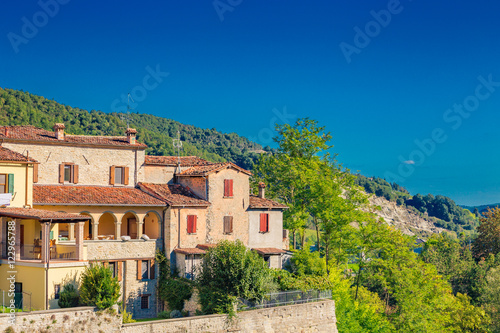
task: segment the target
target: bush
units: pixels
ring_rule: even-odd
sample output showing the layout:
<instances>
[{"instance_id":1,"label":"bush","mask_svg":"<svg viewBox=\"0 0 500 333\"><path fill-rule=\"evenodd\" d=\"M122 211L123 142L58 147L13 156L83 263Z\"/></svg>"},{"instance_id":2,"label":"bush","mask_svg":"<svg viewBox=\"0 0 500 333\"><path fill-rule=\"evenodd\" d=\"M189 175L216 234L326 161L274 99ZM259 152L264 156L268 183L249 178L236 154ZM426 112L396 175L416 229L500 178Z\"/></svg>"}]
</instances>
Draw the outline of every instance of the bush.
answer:
<instances>
[{"instance_id":1,"label":"bush","mask_svg":"<svg viewBox=\"0 0 500 333\"><path fill-rule=\"evenodd\" d=\"M326 266L325 259L320 257L320 253L316 251L310 252L307 245L303 250L296 251L290 260L292 273L293 273L299 276L310 275L326 275Z\"/></svg>"},{"instance_id":2,"label":"bush","mask_svg":"<svg viewBox=\"0 0 500 333\"><path fill-rule=\"evenodd\" d=\"M182 315L181 311L177 310L173 310L170 314L170 318L181 318L182 316Z\"/></svg>"},{"instance_id":3,"label":"bush","mask_svg":"<svg viewBox=\"0 0 500 333\"><path fill-rule=\"evenodd\" d=\"M159 312L157 317L161 319L169 319L170 317L170 312L168 311L161 311L163 312Z\"/></svg>"},{"instance_id":4,"label":"bush","mask_svg":"<svg viewBox=\"0 0 500 333\"><path fill-rule=\"evenodd\" d=\"M86 268L82 275L81 281L82 281L80 288L80 297L83 304L91 306L95 306L101 309L106 309L116 304L120 296L120 287L117 278L113 278L110 269L102 265L92 264Z\"/></svg>"},{"instance_id":5,"label":"bush","mask_svg":"<svg viewBox=\"0 0 500 333\"><path fill-rule=\"evenodd\" d=\"M77 307L79 304L79 296L77 288L72 284L66 284L63 289L59 296L58 305L62 308Z\"/></svg>"},{"instance_id":6,"label":"bush","mask_svg":"<svg viewBox=\"0 0 500 333\"><path fill-rule=\"evenodd\" d=\"M184 301L190 299L192 295L193 291L193 283L189 280L184 278L174 277L169 277L160 281L159 286L159 295L160 299L167 302L170 309L173 310L177 310L181 311L184 306Z\"/></svg>"}]
</instances>

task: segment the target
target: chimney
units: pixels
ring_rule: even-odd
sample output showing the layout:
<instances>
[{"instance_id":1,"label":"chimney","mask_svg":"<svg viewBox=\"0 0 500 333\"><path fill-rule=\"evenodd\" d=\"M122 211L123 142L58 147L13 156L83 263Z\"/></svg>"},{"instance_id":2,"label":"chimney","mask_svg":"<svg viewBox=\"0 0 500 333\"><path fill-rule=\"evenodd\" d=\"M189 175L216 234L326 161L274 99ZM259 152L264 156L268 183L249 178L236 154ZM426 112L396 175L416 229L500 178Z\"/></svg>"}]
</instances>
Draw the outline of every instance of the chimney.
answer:
<instances>
[{"instance_id":1,"label":"chimney","mask_svg":"<svg viewBox=\"0 0 500 333\"><path fill-rule=\"evenodd\" d=\"M136 144L136 138L137 130L132 128L127 128L126 132L127 138L128 143L134 145Z\"/></svg>"},{"instance_id":2,"label":"chimney","mask_svg":"<svg viewBox=\"0 0 500 333\"><path fill-rule=\"evenodd\" d=\"M265 189L266 185L262 182L261 181L258 185L259 189L259 192L258 197L261 198L265 198Z\"/></svg>"},{"instance_id":3,"label":"chimney","mask_svg":"<svg viewBox=\"0 0 500 333\"><path fill-rule=\"evenodd\" d=\"M55 137L59 140L64 140L64 133L65 125L62 123L56 123L53 128L55 133Z\"/></svg>"}]
</instances>

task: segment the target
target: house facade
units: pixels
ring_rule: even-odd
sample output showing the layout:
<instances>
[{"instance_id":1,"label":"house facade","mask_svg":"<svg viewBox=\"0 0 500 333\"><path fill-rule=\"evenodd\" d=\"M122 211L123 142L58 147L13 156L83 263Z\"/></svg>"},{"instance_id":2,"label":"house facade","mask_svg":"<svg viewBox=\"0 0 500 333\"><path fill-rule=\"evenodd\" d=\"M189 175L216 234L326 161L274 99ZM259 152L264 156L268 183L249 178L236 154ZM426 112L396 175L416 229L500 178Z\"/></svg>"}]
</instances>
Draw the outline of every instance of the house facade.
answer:
<instances>
[{"instance_id":1,"label":"house facade","mask_svg":"<svg viewBox=\"0 0 500 333\"><path fill-rule=\"evenodd\" d=\"M286 207L264 197L263 187L258 196L250 195L249 172L231 163L214 163L195 157L158 157L145 155L146 146L136 141L136 129L127 129L124 137L68 135L63 124L56 124L53 132L29 126L0 126L0 230L1 256L0 275L7 275L10 252L15 252L16 281L16 292L26 295L23 302L29 299L31 308L38 309L57 308L58 294L64 284L76 281L88 263L101 263L109 267L120 282L122 300L134 317L150 317L156 314L160 305L157 301L157 285L158 269L154 262L156 251L163 251L182 275L193 278L197 264L207 249L223 239L233 240L238 239L263 256L271 267L281 268L280 256L283 251L282 211ZM15 228L15 251L9 251L9 228ZM9 290L8 282L0 281L0 290Z\"/></svg>"}]
</instances>

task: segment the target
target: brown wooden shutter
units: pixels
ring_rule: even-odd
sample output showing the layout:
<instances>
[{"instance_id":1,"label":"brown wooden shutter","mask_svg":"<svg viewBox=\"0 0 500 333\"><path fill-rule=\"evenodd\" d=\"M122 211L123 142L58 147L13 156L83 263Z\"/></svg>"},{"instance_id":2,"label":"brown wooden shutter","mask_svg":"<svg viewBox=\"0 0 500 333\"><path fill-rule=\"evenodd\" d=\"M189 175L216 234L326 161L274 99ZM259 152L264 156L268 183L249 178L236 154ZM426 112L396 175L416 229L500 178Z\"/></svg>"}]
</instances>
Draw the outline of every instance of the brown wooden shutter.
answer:
<instances>
[{"instance_id":1,"label":"brown wooden shutter","mask_svg":"<svg viewBox=\"0 0 500 333\"><path fill-rule=\"evenodd\" d=\"M79 166L77 165L72 165L72 182L75 184L77 184L79 180Z\"/></svg>"},{"instance_id":2,"label":"brown wooden shutter","mask_svg":"<svg viewBox=\"0 0 500 333\"><path fill-rule=\"evenodd\" d=\"M117 271L117 275L118 281L122 281L123 264L122 260L121 262L120 260L117 264L118 266Z\"/></svg>"},{"instance_id":3,"label":"brown wooden shutter","mask_svg":"<svg viewBox=\"0 0 500 333\"><path fill-rule=\"evenodd\" d=\"M142 260L137 260L137 279L140 280L142 279L142 271L141 273L142 267Z\"/></svg>"},{"instance_id":4,"label":"brown wooden shutter","mask_svg":"<svg viewBox=\"0 0 500 333\"><path fill-rule=\"evenodd\" d=\"M150 279L155 279L155 264L154 259L151 259L150 272Z\"/></svg>"},{"instance_id":5,"label":"brown wooden shutter","mask_svg":"<svg viewBox=\"0 0 500 333\"><path fill-rule=\"evenodd\" d=\"M114 185L115 183L115 166L111 166L110 169L110 185Z\"/></svg>"},{"instance_id":6,"label":"brown wooden shutter","mask_svg":"<svg viewBox=\"0 0 500 333\"><path fill-rule=\"evenodd\" d=\"M124 185L128 185L129 183L129 167L124 167L123 170L124 173L123 178Z\"/></svg>"},{"instance_id":7,"label":"brown wooden shutter","mask_svg":"<svg viewBox=\"0 0 500 333\"><path fill-rule=\"evenodd\" d=\"M229 180L225 179L224 182L224 197L230 196L229 195Z\"/></svg>"},{"instance_id":8,"label":"brown wooden shutter","mask_svg":"<svg viewBox=\"0 0 500 333\"><path fill-rule=\"evenodd\" d=\"M268 214L264 213L261 213L260 216L260 232L267 232L268 230Z\"/></svg>"},{"instance_id":9,"label":"brown wooden shutter","mask_svg":"<svg viewBox=\"0 0 500 333\"><path fill-rule=\"evenodd\" d=\"M233 197L233 179L230 179L229 182L229 196L232 197Z\"/></svg>"},{"instance_id":10,"label":"brown wooden shutter","mask_svg":"<svg viewBox=\"0 0 500 333\"><path fill-rule=\"evenodd\" d=\"M63 184L64 182L64 170L65 166L64 164L60 164L59 167L59 183Z\"/></svg>"},{"instance_id":11,"label":"brown wooden shutter","mask_svg":"<svg viewBox=\"0 0 500 333\"><path fill-rule=\"evenodd\" d=\"M233 217L231 216L225 216L224 219L224 233L229 234L233 232Z\"/></svg>"},{"instance_id":12,"label":"brown wooden shutter","mask_svg":"<svg viewBox=\"0 0 500 333\"><path fill-rule=\"evenodd\" d=\"M36 183L38 182L38 163L34 163L36 164L33 164L33 182Z\"/></svg>"},{"instance_id":13,"label":"brown wooden shutter","mask_svg":"<svg viewBox=\"0 0 500 333\"><path fill-rule=\"evenodd\" d=\"M266 232L269 232L269 214L265 214L266 218Z\"/></svg>"}]
</instances>

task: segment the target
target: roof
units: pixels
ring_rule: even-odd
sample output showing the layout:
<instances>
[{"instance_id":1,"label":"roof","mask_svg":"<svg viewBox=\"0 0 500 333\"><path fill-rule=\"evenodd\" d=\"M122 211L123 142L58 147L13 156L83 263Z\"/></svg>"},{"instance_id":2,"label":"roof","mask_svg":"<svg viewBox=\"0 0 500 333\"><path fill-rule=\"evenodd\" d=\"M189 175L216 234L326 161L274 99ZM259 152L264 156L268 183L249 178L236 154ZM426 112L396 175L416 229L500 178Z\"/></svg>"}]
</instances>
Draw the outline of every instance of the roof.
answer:
<instances>
[{"instance_id":1,"label":"roof","mask_svg":"<svg viewBox=\"0 0 500 333\"><path fill-rule=\"evenodd\" d=\"M214 248L218 245L216 244L199 244L198 243L197 248L204 250L207 250L211 248Z\"/></svg>"},{"instance_id":2,"label":"roof","mask_svg":"<svg viewBox=\"0 0 500 333\"><path fill-rule=\"evenodd\" d=\"M286 251L280 249L274 248L253 248L251 249L262 255L268 255L277 254L286 253Z\"/></svg>"},{"instance_id":3,"label":"roof","mask_svg":"<svg viewBox=\"0 0 500 333\"><path fill-rule=\"evenodd\" d=\"M205 251L201 249L197 248L177 248L173 250L175 251L173 252L187 255L205 254Z\"/></svg>"},{"instance_id":4,"label":"roof","mask_svg":"<svg viewBox=\"0 0 500 333\"><path fill-rule=\"evenodd\" d=\"M210 202L202 199L192 192L190 189L179 184L164 184L142 183L138 183L139 188L143 191L165 202L171 206L201 206L205 207L210 205Z\"/></svg>"},{"instance_id":5,"label":"roof","mask_svg":"<svg viewBox=\"0 0 500 333\"><path fill-rule=\"evenodd\" d=\"M33 201L35 205L94 205L103 206L108 205L146 206L165 206L164 202L144 192L137 188L125 187L84 186L46 185L33 185Z\"/></svg>"},{"instance_id":6,"label":"roof","mask_svg":"<svg viewBox=\"0 0 500 333\"><path fill-rule=\"evenodd\" d=\"M286 209L289 207L288 206L272 200L251 195L249 199L249 208L260 209L260 208L273 209Z\"/></svg>"},{"instance_id":7,"label":"roof","mask_svg":"<svg viewBox=\"0 0 500 333\"><path fill-rule=\"evenodd\" d=\"M61 144L85 144L107 146L139 147L144 148L148 147L141 143L130 144L128 141L126 136L96 136L74 135L64 134L64 140L58 140L56 137L54 132L39 128L30 125L28 126L0 126L0 139L11 141L34 141Z\"/></svg>"},{"instance_id":8,"label":"roof","mask_svg":"<svg viewBox=\"0 0 500 333\"><path fill-rule=\"evenodd\" d=\"M88 216L79 214L75 214L56 212L38 209L28 208L12 208L0 208L0 216L13 217L11 218L33 219L42 221L59 220L78 220L83 221L92 219Z\"/></svg>"},{"instance_id":9,"label":"roof","mask_svg":"<svg viewBox=\"0 0 500 333\"><path fill-rule=\"evenodd\" d=\"M218 172L225 169L231 168L239 171L244 173L248 175L252 175L251 172L240 167L231 162L227 162L223 163L215 163L207 165L194 166L184 171L176 176L206 176L214 172Z\"/></svg>"},{"instance_id":10,"label":"roof","mask_svg":"<svg viewBox=\"0 0 500 333\"><path fill-rule=\"evenodd\" d=\"M38 163L37 161L31 158L25 156L21 154L0 146L0 161L10 161L28 163Z\"/></svg>"},{"instance_id":11,"label":"roof","mask_svg":"<svg viewBox=\"0 0 500 333\"><path fill-rule=\"evenodd\" d=\"M175 156L155 156L145 155L145 164L148 165L176 166L177 166L179 161L180 161L181 166L191 166L208 165L213 163L201 158L194 156L183 156L179 157Z\"/></svg>"}]
</instances>

